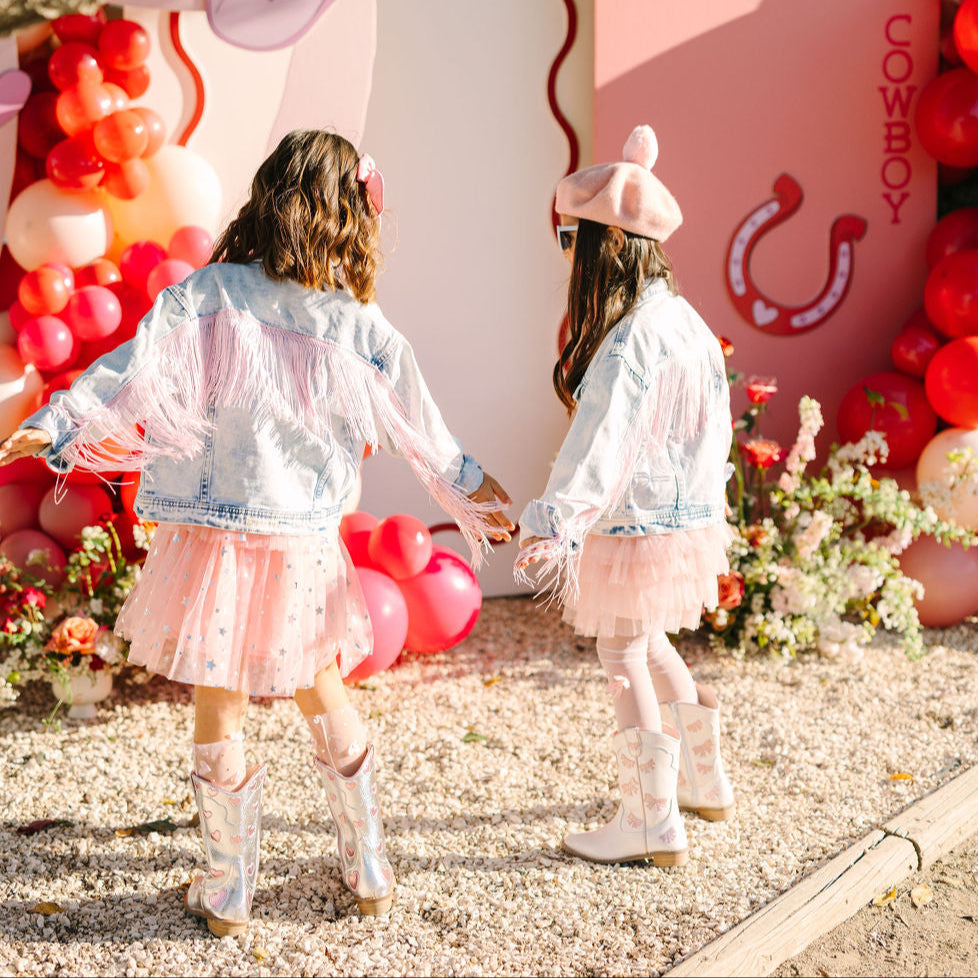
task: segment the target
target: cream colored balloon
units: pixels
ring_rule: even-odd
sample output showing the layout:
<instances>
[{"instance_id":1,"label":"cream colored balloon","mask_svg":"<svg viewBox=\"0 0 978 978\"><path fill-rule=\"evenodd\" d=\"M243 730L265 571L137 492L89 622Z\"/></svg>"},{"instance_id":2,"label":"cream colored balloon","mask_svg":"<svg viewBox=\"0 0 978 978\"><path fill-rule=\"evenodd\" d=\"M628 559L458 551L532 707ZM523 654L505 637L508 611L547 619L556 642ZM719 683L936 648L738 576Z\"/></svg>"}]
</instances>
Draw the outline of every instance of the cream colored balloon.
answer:
<instances>
[{"instance_id":1,"label":"cream colored balloon","mask_svg":"<svg viewBox=\"0 0 978 978\"><path fill-rule=\"evenodd\" d=\"M95 190L69 192L61 189L45 178L29 185L11 203L6 217L5 238L11 255L20 266L29 271L46 262L61 262L75 268L87 264L104 255L113 238L112 220L104 205L107 196Z\"/></svg>"},{"instance_id":2,"label":"cream colored balloon","mask_svg":"<svg viewBox=\"0 0 978 978\"><path fill-rule=\"evenodd\" d=\"M149 184L141 194L132 200L123 200L108 196L108 206L114 220L117 236L127 245L144 240L154 241L166 248L174 232L182 226L193 225L205 228L213 235L217 233L221 212L221 187L219 178L213 167L197 153L179 145L164 145L146 161L150 174Z\"/></svg>"},{"instance_id":3,"label":"cream colored balloon","mask_svg":"<svg viewBox=\"0 0 978 978\"><path fill-rule=\"evenodd\" d=\"M917 462L917 484L924 490L928 484L935 484L939 487L949 487L949 497L945 502L938 498L933 507L943 519L952 519L961 525L971 529L978 529L978 430L953 427L941 431L931 439L921 452ZM957 457L949 459L949 453Z\"/></svg>"},{"instance_id":4,"label":"cream colored balloon","mask_svg":"<svg viewBox=\"0 0 978 978\"><path fill-rule=\"evenodd\" d=\"M22 421L36 409L44 383L42 376L32 364L25 364L14 347L3 344L0 348L0 440L6 439L18 426Z\"/></svg>"}]
</instances>

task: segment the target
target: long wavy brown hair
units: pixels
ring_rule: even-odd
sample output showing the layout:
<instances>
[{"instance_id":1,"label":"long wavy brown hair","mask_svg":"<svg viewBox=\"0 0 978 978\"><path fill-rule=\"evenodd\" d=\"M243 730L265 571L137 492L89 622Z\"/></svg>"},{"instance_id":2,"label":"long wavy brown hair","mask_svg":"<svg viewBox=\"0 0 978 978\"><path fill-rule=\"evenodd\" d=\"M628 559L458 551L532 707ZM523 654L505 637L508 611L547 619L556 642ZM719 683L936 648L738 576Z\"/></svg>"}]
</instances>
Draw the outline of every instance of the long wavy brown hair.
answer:
<instances>
[{"instance_id":1,"label":"long wavy brown hair","mask_svg":"<svg viewBox=\"0 0 978 978\"><path fill-rule=\"evenodd\" d=\"M292 280L308 287L333 290L345 287L363 304L374 300L380 259L378 222L363 185L356 180L359 155L351 143L340 135L319 130L295 130L284 136L276 148L260 166L252 182L249 199L217 240L210 260L237 263L260 261L267 275L276 280Z\"/></svg>"},{"instance_id":2,"label":"long wavy brown hair","mask_svg":"<svg viewBox=\"0 0 978 978\"><path fill-rule=\"evenodd\" d=\"M575 406L574 394L598 348L611 329L627 314L650 279L663 278L673 293L676 289L671 263L657 241L580 218L578 222L572 269L569 283L567 313L569 337L553 370L553 385L558 397L571 414ZM625 237L621 249L616 247L618 231Z\"/></svg>"}]
</instances>

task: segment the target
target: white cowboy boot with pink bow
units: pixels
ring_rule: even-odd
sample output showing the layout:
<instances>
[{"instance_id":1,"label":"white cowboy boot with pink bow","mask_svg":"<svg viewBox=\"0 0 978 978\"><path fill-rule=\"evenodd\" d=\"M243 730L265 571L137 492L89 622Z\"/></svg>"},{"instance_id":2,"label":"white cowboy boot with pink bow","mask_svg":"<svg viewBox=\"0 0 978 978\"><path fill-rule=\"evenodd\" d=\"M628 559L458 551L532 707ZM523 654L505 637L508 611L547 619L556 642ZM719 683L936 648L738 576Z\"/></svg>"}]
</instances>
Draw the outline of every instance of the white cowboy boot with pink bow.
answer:
<instances>
[{"instance_id":1,"label":"white cowboy boot with pink bow","mask_svg":"<svg viewBox=\"0 0 978 978\"><path fill-rule=\"evenodd\" d=\"M211 932L217 937L234 936L246 930L258 875L263 788L267 766L249 770L245 783L235 791L230 791L192 772L191 782L198 809L208 871L192 880L185 897L186 908L193 914L205 918Z\"/></svg>"},{"instance_id":2,"label":"white cowboy boot with pink bow","mask_svg":"<svg viewBox=\"0 0 978 978\"><path fill-rule=\"evenodd\" d=\"M389 911L393 902L394 878L392 869L386 855L383 825L377 794L374 747L370 744L357 771L348 776L343 776L317 757L314 762L322 777L328 804L336 826L339 855L344 883L354 895L361 913L367 915L383 915Z\"/></svg>"},{"instance_id":3,"label":"white cowboy boot with pink bow","mask_svg":"<svg viewBox=\"0 0 978 978\"><path fill-rule=\"evenodd\" d=\"M647 859L657 866L682 866L688 859L686 834L676 798L680 743L678 739L668 733L658 733L634 727L615 733L613 740L622 799L617 812L610 822L596 830L568 834L563 841L564 848L576 855L595 862L610 863Z\"/></svg>"},{"instance_id":4,"label":"white cowboy boot with pink bow","mask_svg":"<svg viewBox=\"0 0 978 978\"><path fill-rule=\"evenodd\" d=\"M677 793L680 808L698 813L702 818L713 821L727 820L734 812L734 795L720 756L720 730L718 700L712 689L697 683L698 704L673 702L665 705L679 730L681 746Z\"/></svg>"}]
</instances>

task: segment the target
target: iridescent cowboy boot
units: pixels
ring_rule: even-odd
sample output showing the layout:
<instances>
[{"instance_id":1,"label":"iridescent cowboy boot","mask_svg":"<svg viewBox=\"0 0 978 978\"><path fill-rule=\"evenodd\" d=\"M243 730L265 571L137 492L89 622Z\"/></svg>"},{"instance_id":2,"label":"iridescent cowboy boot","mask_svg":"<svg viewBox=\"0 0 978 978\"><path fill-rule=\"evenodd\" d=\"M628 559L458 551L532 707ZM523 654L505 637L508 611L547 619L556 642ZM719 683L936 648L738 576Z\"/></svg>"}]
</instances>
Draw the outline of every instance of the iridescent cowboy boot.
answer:
<instances>
[{"instance_id":1,"label":"iridescent cowboy boot","mask_svg":"<svg viewBox=\"0 0 978 978\"><path fill-rule=\"evenodd\" d=\"M698 704L672 702L664 705L669 709L680 732L681 747L677 793L680 808L698 813L702 818L712 821L727 820L734 812L733 791L723 768L719 747L720 734L718 700L712 689L697 683Z\"/></svg>"},{"instance_id":2,"label":"iridescent cowboy boot","mask_svg":"<svg viewBox=\"0 0 978 978\"><path fill-rule=\"evenodd\" d=\"M649 859L657 866L683 866L688 860L686 833L676 800L679 751L679 740L667 733L657 733L634 727L615 733L613 742L618 768L622 801L615 816L605 826L592 831L568 834L563 841L563 847L575 855L597 862L607 863Z\"/></svg>"},{"instance_id":3,"label":"iridescent cowboy boot","mask_svg":"<svg viewBox=\"0 0 978 978\"><path fill-rule=\"evenodd\" d=\"M394 875L385 853L384 831L377 796L374 748L370 744L357 772L345 777L316 757L315 762L321 774L330 810L336 826L338 846L344 883L354 895L361 913L367 915L383 915L389 911L393 902Z\"/></svg>"},{"instance_id":4,"label":"iridescent cowboy boot","mask_svg":"<svg viewBox=\"0 0 978 978\"><path fill-rule=\"evenodd\" d=\"M206 918L210 932L219 937L238 935L246 929L258 874L263 786L267 768L263 765L256 769L252 768L245 783L237 791L230 791L192 773L191 781L199 813L208 872L195 877L186 893L185 904L190 913Z\"/></svg>"}]
</instances>

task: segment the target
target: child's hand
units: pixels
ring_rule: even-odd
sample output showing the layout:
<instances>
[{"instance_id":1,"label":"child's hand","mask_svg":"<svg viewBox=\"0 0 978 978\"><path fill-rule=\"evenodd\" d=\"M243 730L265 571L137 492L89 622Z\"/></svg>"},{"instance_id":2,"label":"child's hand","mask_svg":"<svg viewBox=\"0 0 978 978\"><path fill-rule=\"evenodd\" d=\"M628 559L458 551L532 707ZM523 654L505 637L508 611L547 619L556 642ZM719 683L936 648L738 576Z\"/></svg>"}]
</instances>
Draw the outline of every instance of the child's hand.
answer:
<instances>
[{"instance_id":1,"label":"child's hand","mask_svg":"<svg viewBox=\"0 0 978 978\"><path fill-rule=\"evenodd\" d=\"M0 465L4 465L17 459L36 455L51 443L51 439L47 432L34 428L17 429L0 446Z\"/></svg>"},{"instance_id":2,"label":"child's hand","mask_svg":"<svg viewBox=\"0 0 978 978\"><path fill-rule=\"evenodd\" d=\"M529 536L522 542L520 552L517 557L515 567L517 571L524 570L529 564L538 562L545 557L542 548L538 548L535 552L530 550L534 545L545 541L545 538L541 538L536 536Z\"/></svg>"},{"instance_id":3,"label":"child's hand","mask_svg":"<svg viewBox=\"0 0 978 978\"><path fill-rule=\"evenodd\" d=\"M468 496L475 502L481 503L498 501L505 505L512 505L512 500L496 480L487 473L484 473L484 478L480 487ZM501 528L499 532L489 532L490 537L497 541L507 542L511 539L509 531L515 530L515 526L501 510L487 515L490 522Z\"/></svg>"}]
</instances>

